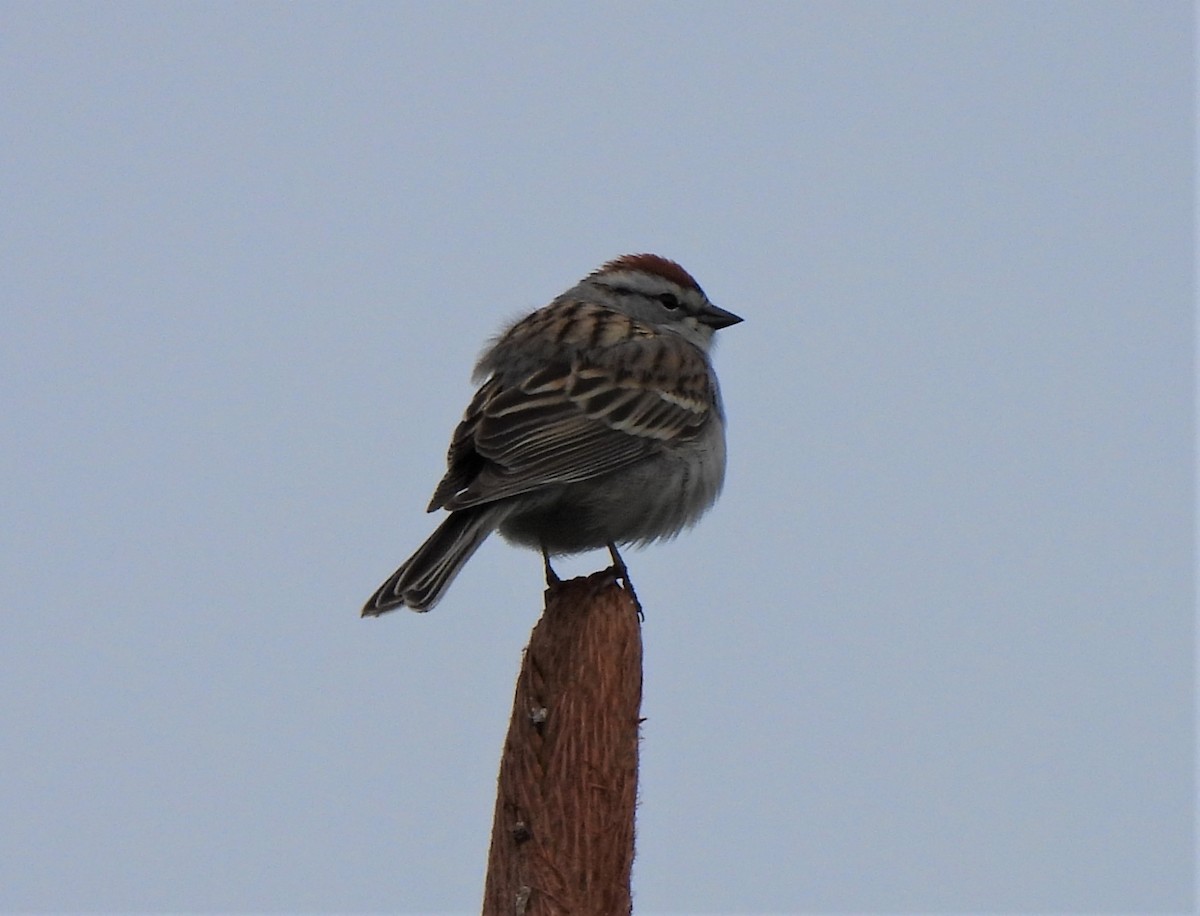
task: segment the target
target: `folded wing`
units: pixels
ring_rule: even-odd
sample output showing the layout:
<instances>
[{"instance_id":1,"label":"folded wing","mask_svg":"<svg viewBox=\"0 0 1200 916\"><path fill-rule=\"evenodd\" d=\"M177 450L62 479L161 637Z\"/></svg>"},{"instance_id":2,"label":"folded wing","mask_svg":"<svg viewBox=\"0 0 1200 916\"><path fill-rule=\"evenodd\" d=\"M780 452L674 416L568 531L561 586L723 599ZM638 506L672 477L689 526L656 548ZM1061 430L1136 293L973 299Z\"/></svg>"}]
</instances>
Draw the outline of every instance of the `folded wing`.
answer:
<instances>
[{"instance_id":1,"label":"folded wing","mask_svg":"<svg viewBox=\"0 0 1200 916\"><path fill-rule=\"evenodd\" d=\"M551 485L586 480L629 466L668 443L684 441L699 435L715 409L715 397L705 356L687 341L668 333L633 336L588 359L573 348L530 374L511 381L495 374L477 392L453 436L448 456L448 471L435 493L428 509L459 509L491 502Z\"/></svg>"}]
</instances>

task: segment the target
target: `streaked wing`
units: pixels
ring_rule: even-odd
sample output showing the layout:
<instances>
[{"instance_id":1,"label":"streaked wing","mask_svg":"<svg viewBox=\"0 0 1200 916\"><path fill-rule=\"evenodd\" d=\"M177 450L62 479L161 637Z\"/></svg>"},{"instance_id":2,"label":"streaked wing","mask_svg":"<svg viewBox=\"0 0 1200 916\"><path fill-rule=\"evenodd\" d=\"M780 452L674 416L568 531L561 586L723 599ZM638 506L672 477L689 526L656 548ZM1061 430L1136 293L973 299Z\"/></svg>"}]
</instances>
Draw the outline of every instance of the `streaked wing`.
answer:
<instances>
[{"instance_id":1,"label":"streaked wing","mask_svg":"<svg viewBox=\"0 0 1200 916\"><path fill-rule=\"evenodd\" d=\"M551 485L585 480L628 466L667 443L687 440L699 434L715 407L715 396L704 356L686 341L662 334L636 337L602 348L590 360L577 351L509 385L494 376L480 388L455 432L448 456L449 470L435 493L430 508L458 509L481 504Z\"/></svg>"}]
</instances>

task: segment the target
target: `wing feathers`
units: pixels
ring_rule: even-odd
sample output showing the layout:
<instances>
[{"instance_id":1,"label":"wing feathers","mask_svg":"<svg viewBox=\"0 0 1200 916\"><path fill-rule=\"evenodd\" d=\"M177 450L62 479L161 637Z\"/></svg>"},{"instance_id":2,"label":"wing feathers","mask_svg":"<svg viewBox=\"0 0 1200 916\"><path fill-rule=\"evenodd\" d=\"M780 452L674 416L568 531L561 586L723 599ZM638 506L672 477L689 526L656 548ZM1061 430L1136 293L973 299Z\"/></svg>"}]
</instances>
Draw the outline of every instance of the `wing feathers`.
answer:
<instances>
[{"instance_id":1,"label":"wing feathers","mask_svg":"<svg viewBox=\"0 0 1200 916\"><path fill-rule=\"evenodd\" d=\"M606 332L620 332L620 337L586 356L578 349L564 345L558 356L525 376L508 377L497 365L496 351L511 343L506 335L479 364L495 372L477 392L452 439L446 475L436 490L429 508L459 509L479 505L548 486L588 479L628 466L666 443L698 436L716 409L716 397L705 355L675 334L654 332L623 317L607 319ZM584 322L577 322L562 339L582 336Z\"/></svg>"}]
</instances>

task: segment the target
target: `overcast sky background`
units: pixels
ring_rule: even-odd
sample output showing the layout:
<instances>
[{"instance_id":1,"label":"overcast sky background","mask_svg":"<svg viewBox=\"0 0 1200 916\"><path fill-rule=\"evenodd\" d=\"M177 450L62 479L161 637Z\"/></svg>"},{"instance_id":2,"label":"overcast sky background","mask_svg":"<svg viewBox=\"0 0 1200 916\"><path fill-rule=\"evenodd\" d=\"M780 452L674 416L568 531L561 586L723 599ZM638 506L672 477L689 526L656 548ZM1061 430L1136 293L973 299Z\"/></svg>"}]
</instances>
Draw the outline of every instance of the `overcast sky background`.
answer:
<instances>
[{"instance_id":1,"label":"overcast sky background","mask_svg":"<svg viewBox=\"0 0 1200 916\"><path fill-rule=\"evenodd\" d=\"M1184 912L1194 907L1193 8L1189 3L468 4L0 3L0 297L0 602L0 910L477 912L482 889L497 767L521 651L541 608L540 558L490 540L433 613L359 620L359 606L435 525L425 511L484 340L615 254L651 250L681 261L742 324L721 333L716 357L729 417L729 478L720 504L693 533L627 557L646 612L644 729L635 885L637 912ZM605 565L596 553L562 564L573 575Z\"/></svg>"}]
</instances>

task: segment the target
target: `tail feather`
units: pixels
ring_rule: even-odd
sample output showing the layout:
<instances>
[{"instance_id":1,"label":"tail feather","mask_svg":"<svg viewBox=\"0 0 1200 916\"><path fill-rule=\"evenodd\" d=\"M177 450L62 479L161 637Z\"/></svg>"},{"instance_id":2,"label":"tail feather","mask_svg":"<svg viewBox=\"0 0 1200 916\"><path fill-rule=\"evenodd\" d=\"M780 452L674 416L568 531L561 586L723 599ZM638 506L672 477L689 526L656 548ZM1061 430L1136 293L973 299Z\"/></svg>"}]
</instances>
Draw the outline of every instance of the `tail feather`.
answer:
<instances>
[{"instance_id":1,"label":"tail feather","mask_svg":"<svg viewBox=\"0 0 1200 916\"><path fill-rule=\"evenodd\" d=\"M361 616L376 616L400 607L407 607L420 612L428 611L436 604L462 567L500 522L494 506L463 509L452 512L406 562L386 580L363 608Z\"/></svg>"}]
</instances>

